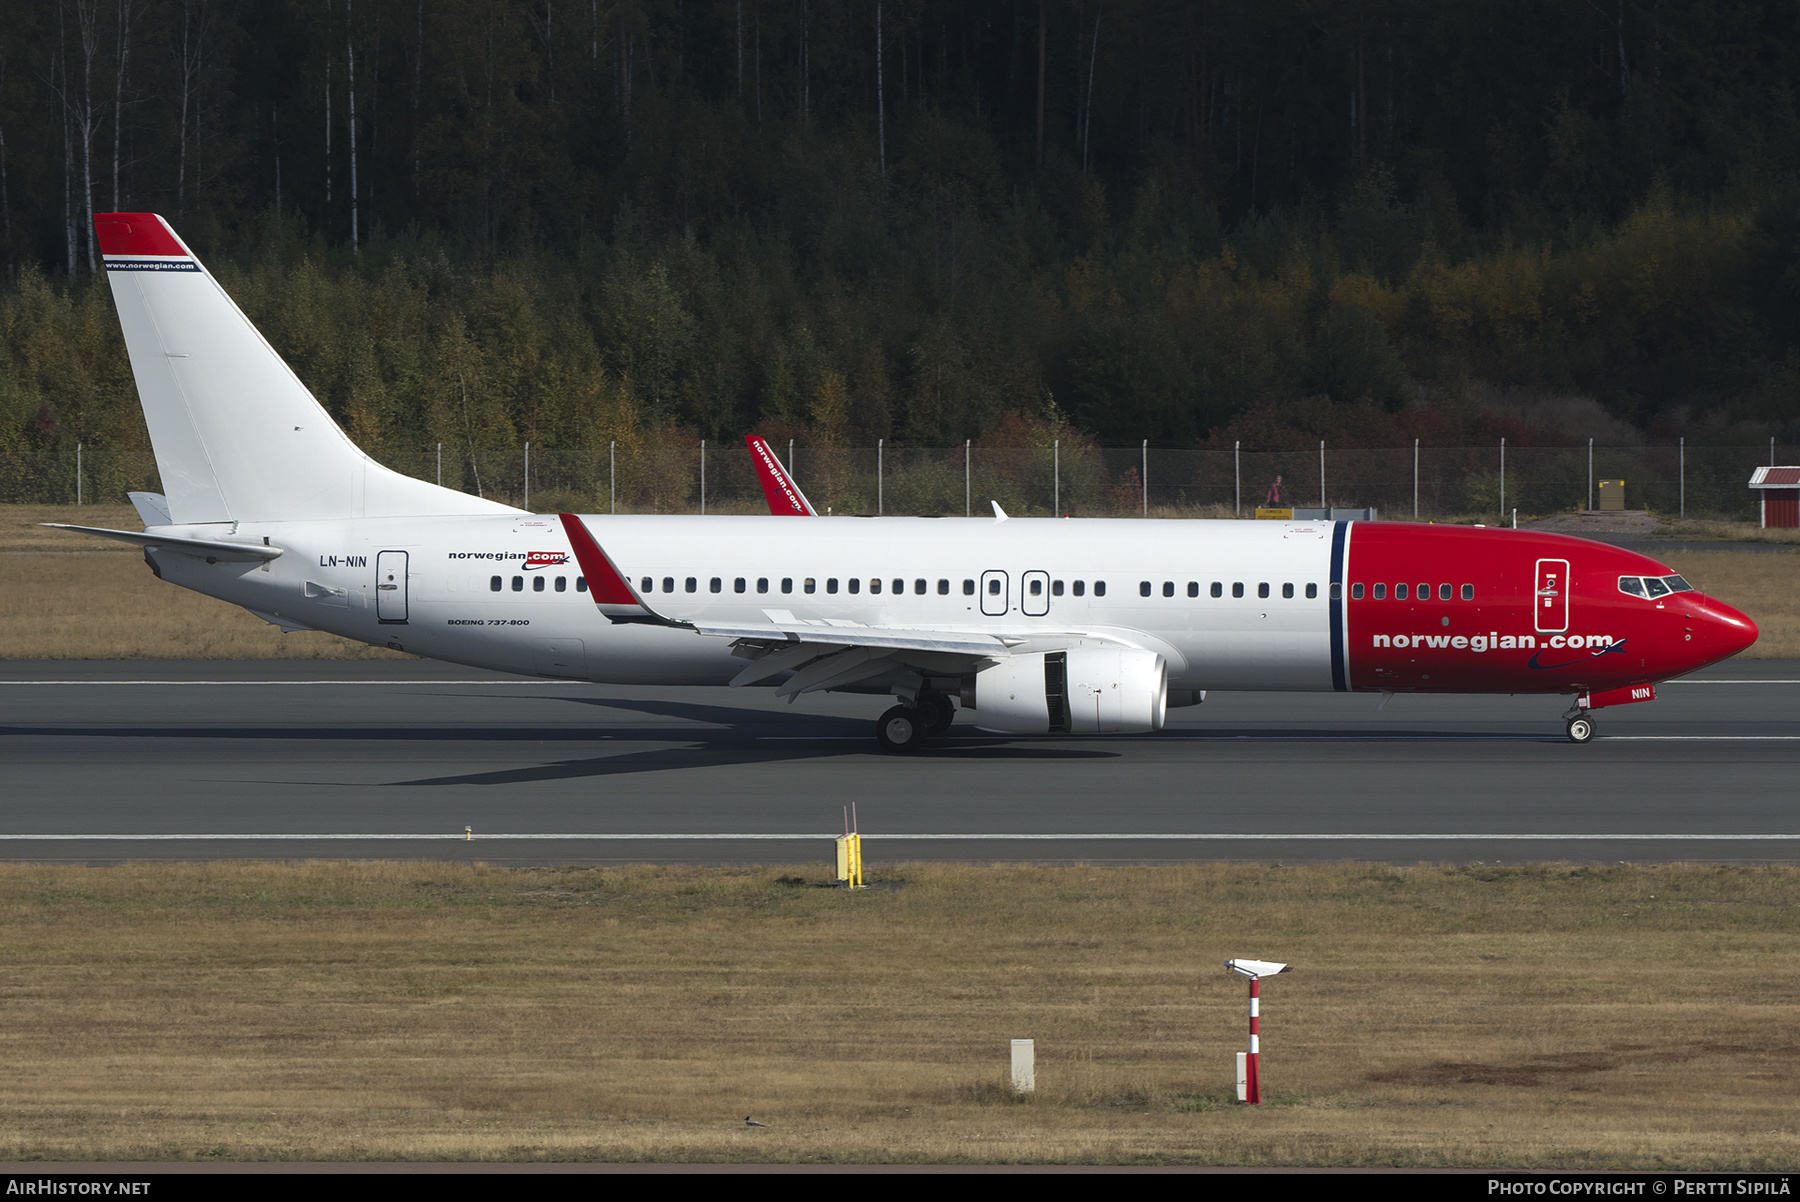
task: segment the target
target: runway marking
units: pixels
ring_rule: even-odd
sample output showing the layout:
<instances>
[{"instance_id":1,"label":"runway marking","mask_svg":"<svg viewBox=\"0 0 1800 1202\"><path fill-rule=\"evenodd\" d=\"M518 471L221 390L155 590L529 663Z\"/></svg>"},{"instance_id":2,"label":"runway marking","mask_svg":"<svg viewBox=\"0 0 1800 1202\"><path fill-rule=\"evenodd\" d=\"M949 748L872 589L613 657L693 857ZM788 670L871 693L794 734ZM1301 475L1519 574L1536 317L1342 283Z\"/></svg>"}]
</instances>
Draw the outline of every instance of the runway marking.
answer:
<instances>
[{"instance_id":1,"label":"runway marking","mask_svg":"<svg viewBox=\"0 0 1800 1202\"><path fill-rule=\"evenodd\" d=\"M873 841L1008 842L1179 842L1439 842L1499 841L1512 842L1800 842L1800 833L1459 833L1044 833L894 833L864 836ZM3 834L0 842L169 842L192 841L296 842L305 841L397 841L470 842L465 832L360 833ZM477 834L473 841L674 841L777 842L836 839L836 831L780 833L509 833Z\"/></svg>"},{"instance_id":2,"label":"runway marking","mask_svg":"<svg viewBox=\"0 0 1800 1202\"><path fill-rule=\"evenodd\" d=\"M1376 732L1336 734L1309 734L1287 733L1218 735L1169 733L1165 734L1062 736L1052 740L1044 736L1010 735L981 732L982 736L1021 741L1031 739L1061 743L1103 740L1107 742L1140 741L1298 741L1321 742L1463 742L1473 740L1484 742L1515 741L1541 742L1558 738L1551 733L1489 733L1479 732L1405 735ZM1663 735L1603 735L1594 737L1596 742L1627 741L1800 741L1800 735L1724 735L1702 736ZM869 742L867 735L798 735L794 736L756 736L757 741L836 741Z\"/></svg>"},{"instance_id":3,"label":"runway marking","mask_svg":"<svg viewBox=\"0 0 1800 1202\"><path fill-rule=\"evenodd\" d=\"M260 686L379 685L438 685L518 687L523 686L588 686L595 682L566 680L329 680L72 680L0 681L0 685L20 686L137 685L178 686L221 685Z\"/></svg>"}]
</instances>

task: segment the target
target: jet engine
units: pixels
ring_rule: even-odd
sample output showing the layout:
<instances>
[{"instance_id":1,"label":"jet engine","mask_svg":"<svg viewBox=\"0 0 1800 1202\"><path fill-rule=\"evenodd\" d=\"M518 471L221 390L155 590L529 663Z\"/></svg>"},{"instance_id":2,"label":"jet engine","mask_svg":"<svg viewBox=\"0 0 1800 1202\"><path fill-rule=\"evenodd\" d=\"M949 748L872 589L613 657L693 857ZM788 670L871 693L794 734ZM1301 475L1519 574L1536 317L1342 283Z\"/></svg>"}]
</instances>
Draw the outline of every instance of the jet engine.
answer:
<instances>
[{"instance_id":1,"label":"jet engine","mask_svg":"<svg viewBox=\"0 0 1800 1202\"><path fill-rule=\"evenodd\" d=\"M1113 647L1079 647L1064 651L1015 655L975 675L965 686L963 702L975 711L977 725L985 729L1022 734L1064 733L1079 734L1145 733L1163 728L1168 698L1166 662L1159 654L1147 650Z\"/></svg>"}]
</instances>

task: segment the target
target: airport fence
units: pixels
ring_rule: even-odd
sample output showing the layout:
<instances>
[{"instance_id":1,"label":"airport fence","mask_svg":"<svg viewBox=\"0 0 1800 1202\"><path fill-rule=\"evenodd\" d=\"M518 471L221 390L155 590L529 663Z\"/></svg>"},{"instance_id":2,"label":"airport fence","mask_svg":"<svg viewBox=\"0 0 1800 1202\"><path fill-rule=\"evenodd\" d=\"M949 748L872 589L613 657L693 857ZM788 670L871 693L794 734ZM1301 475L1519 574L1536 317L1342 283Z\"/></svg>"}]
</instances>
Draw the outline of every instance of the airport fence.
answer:
<instances>
[{"instance_id":1,"label":"airport fence","mask_svg":"<svg viewBox=\"0 0 1800 1202\"><path fill-rule=\"evenodd\" d=\"M1012 516L1252 516L1260 505L1374 508L1386 519L1485 518L1495 522L1594 507L1600 480L1624 480L1626 506L1672 516L1753 519L1757 503L1746 483L1759 464L1800 462L1800 448L1770 443L1751 446L1629 446L1333 448L1325 443L1299 450L1112 448L1056 444L1042 448L776 447L820 513L946 516L987 513L995 500ZM377 452L377 459L408 475L539 511L566 509L589 513L753 513L766 511L751 456L741 441L723 446L697 443L654 447L601 444L577 448L526 446L474 451L450 444ZM0 502L41 504L120 503L131 490L162 491L150 449L76 445L0 453Z\"/></svg>"}]
</instances>

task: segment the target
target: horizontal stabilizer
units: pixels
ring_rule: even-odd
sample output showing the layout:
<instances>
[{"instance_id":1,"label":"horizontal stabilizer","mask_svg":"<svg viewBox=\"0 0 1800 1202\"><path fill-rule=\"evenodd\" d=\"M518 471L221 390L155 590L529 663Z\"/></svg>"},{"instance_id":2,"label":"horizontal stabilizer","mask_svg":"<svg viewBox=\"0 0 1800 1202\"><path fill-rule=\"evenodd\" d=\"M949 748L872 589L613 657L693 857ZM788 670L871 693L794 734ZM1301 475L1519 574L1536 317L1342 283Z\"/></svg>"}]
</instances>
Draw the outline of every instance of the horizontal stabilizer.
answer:
<instances>
[{"instance_id":1,"label":"horizontal stabilizer","mask_svg":"<svg viewBox=\"0 0 1800 1202\"><path fill-rule=\"evenodd\" d=\"M212 560L253 562L274 560L284 554L284 549L265 544L246 543L165 535L150 531L134 532L56 523L41 523L46 527L58 528L153 548L163 548Z\"/></svg>"}]
</instances>

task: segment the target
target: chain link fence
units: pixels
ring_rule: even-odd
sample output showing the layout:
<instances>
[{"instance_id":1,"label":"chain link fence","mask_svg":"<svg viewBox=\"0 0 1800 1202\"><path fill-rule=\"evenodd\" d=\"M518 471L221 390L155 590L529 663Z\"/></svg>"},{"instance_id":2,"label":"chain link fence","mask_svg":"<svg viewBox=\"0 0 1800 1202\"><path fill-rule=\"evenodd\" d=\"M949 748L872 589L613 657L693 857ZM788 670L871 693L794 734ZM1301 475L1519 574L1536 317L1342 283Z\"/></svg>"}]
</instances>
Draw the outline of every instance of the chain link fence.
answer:
<instances>
[{"instance_id":1,"label":"chain link fence","mask_svg":"<svg viewBox=\"0 0 1800 1202\"><path fill-rule=\"evenodd\" d=\"M1333 449L1328 445L1293 451L1178 450L1060 446L1028 449L776 447L819 513L947 516L990 512L995 500L1011 515L1251 517L1261 505L1375 508L1383 518L1507 520L1594 507L1600 480L1624 480L1625 506L1665 515L1753 520L1758 509L1746 482L1760 464L1800 462L1800 448L1771 444L1752 446L1610 446ZM648 446L604 444L582 448L528 447L474 452L448 444L375 456L404 474L541 512L565 509L587 513L766 513L751 456L744 445L695 444ZM162 491L151 451L77 445L0 454L0 502L40 504L121 503L127 491Z\"/></svg>"}]
</instances>

